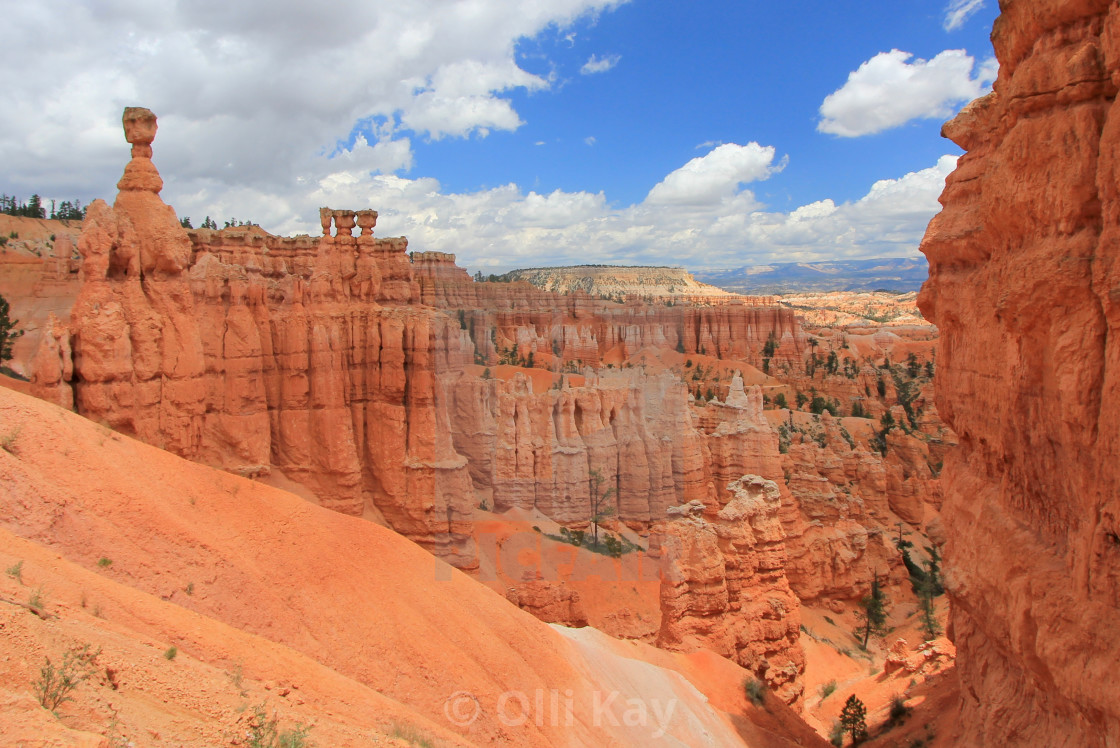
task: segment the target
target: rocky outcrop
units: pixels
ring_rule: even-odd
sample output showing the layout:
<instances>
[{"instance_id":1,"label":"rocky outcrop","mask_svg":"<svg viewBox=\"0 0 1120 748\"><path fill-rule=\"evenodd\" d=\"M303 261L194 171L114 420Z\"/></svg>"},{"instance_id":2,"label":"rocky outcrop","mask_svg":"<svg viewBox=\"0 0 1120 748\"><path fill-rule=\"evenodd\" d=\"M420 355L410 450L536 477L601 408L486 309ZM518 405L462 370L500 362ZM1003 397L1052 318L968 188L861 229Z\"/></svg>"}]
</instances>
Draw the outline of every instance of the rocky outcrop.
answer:
<instances>
[{"instance_id":1,"label":"rocky outcrop","mask_svg":"<svg viewBox=\"0 0 1120 748\"><path fill-rule=\"evenodd\" d=\"M664 648L685 651L706 648L725 655L756 674L785 702L798 707L803 689L799 679L806 663L799 640L800 606L785 577L786 552L779 514L781 502L777 484L749 474L725 487L732 497L719 511L707 512L699 500L670 510L667 519L656 526L655 537L659 540L663 572L661 586L662 621L656 644Z\"/></svg>"},{"instance_id":2,"label":"rocky outcrop","mask_svg":"<svg viewBox=\"0 0 1120 748\"><path fill-rule=\"evenodd\" d=\"M158 195L162 182L150 159L156 124L150 111L129 109L125 114L126 134L134 149L113 208L98 200L90 206L79 243L84 281L71 316L75 403L81 414L186 457L249 476L277 468L311 488L322 504L350 514L379 513L391 527L451 560L467 564L472 557L469 522L474 502L465 459L452 450L437 370L461 360L462 333L437 311L405 305L416 297L403 240L378 240L370 235L375 215L329 210L323 220L328 234L316 242L301 238L269 242L250 232L188 234ZM38 378L51 382L54 364ZM350 236L356 217L363 235ZM329 236L332 221L337 221L338 235Z\"/></svg>"},{"instance_id":3,"label":"rocky outcrop","mask_svg":"<svg viewBox=\"0 0 1120 748\"><path fill-rule=\"evenodd\" d=\"M515 605L535 616L539 620L549 623L554 623L574 628L584 627L588 625L588 619L580 601L579 593L571 589L562 581L548 581L526 572L526 577L521 583L506 590L506 599Z\"/></svg>"},{"instance_id":4,"label":"rocky outcrop","mask_svg":"<svg viewBox=\"0 0 1120 748\"><path fill-rule=\"evenodd\" d=\"M942 132L967 151L947 180L940 213L931 224L922 245L932 272L919 300L923 313L939 327L937 409L959 436L960 448L948 457L943 474L946 572L962 689L961 732L970 743L990 745L1106 746L1120 741L1120 516L1120 244L1120 8L1102 0L1004 3L992 37L1000 67L993 93L968 105Z\"/></svg>"}]
</instances>

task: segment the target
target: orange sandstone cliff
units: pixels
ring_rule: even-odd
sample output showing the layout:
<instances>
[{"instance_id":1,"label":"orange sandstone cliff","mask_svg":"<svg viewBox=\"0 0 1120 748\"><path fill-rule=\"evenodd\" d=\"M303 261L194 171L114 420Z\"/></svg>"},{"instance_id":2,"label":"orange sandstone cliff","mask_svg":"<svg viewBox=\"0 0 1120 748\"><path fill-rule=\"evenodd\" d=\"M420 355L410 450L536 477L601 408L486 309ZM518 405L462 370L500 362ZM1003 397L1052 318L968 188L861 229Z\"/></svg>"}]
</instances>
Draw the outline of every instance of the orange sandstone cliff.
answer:
<instances>
[{"instance_id":1,"label":"orange sandstone cliff","mask_svg":"<svg viewBox=\"0 0 1120 748\"><path fill-rule=\"evenodd\" d=\"M158 196L163 183L151 160L156 118L146 109L128 109L124 126L133 150L114 205L91 204L78 244L81 260L52 270L69 285L81 279L68 324L47 318L41 325L31 388L36 395L182 457L298 490L324 507L383 523L454 565L483 576L494 566L483 550L477 514L490 511L575 532L589 529L592 492L606 491L610 512L602 531L631 541L632 558L653 560L670 573L658 593L624 578L614 587L570 579L570 587L529 567L495 582L509 601L545 620L580 626L590 620L606 632L684 651L709 648L741 664L796 708L802 705L805 656L799 633L802 600L841 613L852 608L876 577L902 590L907 578L893 541L894 531L936 535L940 494L936 476L948 439L927 394L931 375L908 373L890 357L914 348L927 364L928 340L914 346L894 333L807 336L793 311L765 299L712 297L704 305L597 299L579 291L561 296L522 282L474 282L448 253L408 253L406 239L374 237L375 211L321 210L323 237L278 238L255 227L186 231ZM806 392L838 403L838 417L771 407L778 396ZM878 436L871 418L839 417L859 405L872 417L889 412L901 426ZM749 475L773 482L762 492L740 480ZM683 504L690 521L664 521Z\"/></svg>"},{"instance_id":2,"label":"orange sandstone cliff","mask_svg":"<svg viewBox=\"0 0 1120 748\"><path fill-rule=\"evenodd\" d=\"M1120 380L1120 105L1120 7L1102 0L1004 2L992 38L1001 69L991 94L970 104L942 132L966 150L940 198L945 209L932 221L922 245L932 273L919 298L923 313L939 327L937 407L961 441L943 470L946 570L961 683L960 743L978 745L1106 746L1120 744Z\"/></svg>"}]
</instances>

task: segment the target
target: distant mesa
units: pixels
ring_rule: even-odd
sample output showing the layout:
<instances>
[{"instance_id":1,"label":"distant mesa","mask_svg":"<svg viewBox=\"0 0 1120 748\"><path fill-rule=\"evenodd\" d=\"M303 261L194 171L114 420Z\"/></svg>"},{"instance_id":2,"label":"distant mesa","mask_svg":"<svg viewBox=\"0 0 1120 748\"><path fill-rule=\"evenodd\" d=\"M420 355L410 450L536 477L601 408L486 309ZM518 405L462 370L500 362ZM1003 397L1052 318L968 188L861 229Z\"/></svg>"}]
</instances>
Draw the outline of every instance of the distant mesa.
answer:
<instances>
[{"instance_id":1,"label":"distant mesa","mask_svg":"<svg viewBox=\"0 0 1120 748\"><path fill-rule=\"evenodd\" d=\"M928 265L924 257L912 258L878 258L862 260L834 261L806 263L802 262L775 263L712 271L697 271L694 275L700 282L713 285L730 292L742 294L778 294L842 291L866 291L917 292L928 276Z\"/></svg>"},{"instance_id":2,"label":"distant mesa","mask_svg":"<svg viewBox=\"0 0 1120 748\"><path fill-rule=\"evenodd\" d=\"M696 281L692 274L680 267L650 266L578 265L574 266L517 269L496 278L501 281L526 281L545 291L564 294L581 291L590 295L622 301L628 298L651 299L678 297L696 300L720 298L726 300L735 295L723 289Z\"/></svg>"}]
</instances>

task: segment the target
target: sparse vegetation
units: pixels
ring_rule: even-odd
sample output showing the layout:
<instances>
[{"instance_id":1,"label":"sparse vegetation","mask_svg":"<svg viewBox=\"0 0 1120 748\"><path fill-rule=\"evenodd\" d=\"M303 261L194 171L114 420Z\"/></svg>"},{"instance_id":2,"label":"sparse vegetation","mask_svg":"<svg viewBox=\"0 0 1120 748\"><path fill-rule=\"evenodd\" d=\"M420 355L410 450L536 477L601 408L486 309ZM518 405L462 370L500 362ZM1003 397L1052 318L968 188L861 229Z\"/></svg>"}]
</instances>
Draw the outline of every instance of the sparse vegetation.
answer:
<instances>
[{"instance_id":1,"label":"sparse vegetation","mask_svg":"<svg viewBox=\"0 0 1120 748\"><path fill-rule=\"evenodd\" d=\"M764 683L760 680L756 678L747 678L744 682L744 689L747 697L754 705L762 705L765 700L765 696L767 689Z\"/></svg>"},{"instance_id":2,"label":"sparse vegetation","mask_svg":"<svg viewBox=\"0 0 1120 748\"><path fill-rule=\"evenodd\" d=\"M832 680L827 683L822 685L820 688L820 697L822 701L835 692L838 683L834 680Z\"/></svg>"},{"instance_id":3,"label":"sparse vegetation","mask_svg":"<svg viewBox=\"0 0 1120 748\"><path fill-rule=\"evenodd\" d=\"M37 614L40 614L45 608L45 598L42 586L37 588L30 594L28 602L28 607Z\"/></svg>"},{"instance_id":4,"label":"sparse vegetation","mask_svg":"<svg viewBox=\"0 0 1120 748\"><path fill-rule=\"evenodd\" d=\"M891 726L899 723L907 717L910 712L910 708L906 705L905 700L901 695L896 694L891 700L888 717L888 721Z\"/></svg>"},{"instance_id":5,"label":"sparse vegetation","mask_svg":"<svg viewBox=\"0 0 1120 748\"><path fill-rule=\"evenodd\" d=\"M232 670L226 673L226 677L237 690L240 697L245 698L249 694L244 685L243 665L238 661L234 666Z\"/></svg>"},{"instance_id":6,"label":"sparse vegetation","mask_svg":"<svg viewBox=\"0 0 1120 748\"><path fill-rule=\"evenodd\" d=\"M281 730L279 724L279 719L275 711L270 717L266 705L262 703L252 707L252 714L249 720L250 731L247 736L249 748L309 748L313 744L307 740L312 727L298 723L292 728Z\"/></svg>"},{"instance_id":7,"label":"sparse vegetation","mask_svg":"<svg viewBox=\"0 0 1120 748\"><path fill-rule=\"evenodd\" d=\"M23 585L22 575L23 561L21 560L6 569L6 575Z\"/></svg>"},{"instance_id":8,"label":"sparse vegetation","mask_svg":"<svg viewBox=\"0 0 1120 748\"><path fill-rule=\"evenodd\" d=\"M175 646L170 646L163 654L164 658L170 661L174 660L179 652Z\"/></svg>"},{"instance_id":9,"label":"sparse vegetation","mask_svg":"<svg viewBox=\"0 0 1120 748\"><path fill-rule=\"evenodd\" d=\"M49 657L45 657L45 662L40 671L40 677L33 685L33 691L40 705L53 712L64 702L72 700L71 693L97 670L96 660L102 650L91 650L90 645L86 644L79 648L73 648L64 653L61 664L56 666Z\"/></svg>"},{"instance_id":10,"label":"sparse vegetation","mask_svg":"<svg viewBox=\"0 0 1120 748\"><path fill-rule=\"evenodd\" d=\"M100 557L97 563L98 567L102 568L106 568L112 565L112 560L106 557Z\"/></svg>"},{"instance_id":11,"label":"sparse vegetation","mask_svg":"<svg viewBox=\"0 0 1120 748\"><path fill-rule=\"evenodd\" d=\"M838 720L833 722L829 735L830 743L837 748L841 748L843 745L845 731L844 727Z\"/></svg>"},{"instance_id":12,"label":"sparse vegetation","mask_svg":"<svg viewBox=\"0 0 1120 748\"><path fill-rule=\"evenodd\" d=\"M398 740L404 741L411 745L418 746L422 748L430 748L434 745L430 737L412 725L403 725L395 722L392 729L391 737Z\"/></svg>"}]
</instances>

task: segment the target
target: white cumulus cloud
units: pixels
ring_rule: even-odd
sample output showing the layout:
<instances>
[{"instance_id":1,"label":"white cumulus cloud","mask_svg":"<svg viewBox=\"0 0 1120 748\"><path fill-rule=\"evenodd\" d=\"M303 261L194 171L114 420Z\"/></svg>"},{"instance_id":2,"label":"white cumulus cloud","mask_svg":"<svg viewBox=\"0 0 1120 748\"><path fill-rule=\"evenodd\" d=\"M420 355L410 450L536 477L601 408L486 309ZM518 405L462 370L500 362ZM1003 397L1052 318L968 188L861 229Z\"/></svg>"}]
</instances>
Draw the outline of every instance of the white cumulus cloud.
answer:
<instances>
[{"instance_id":1,"label":"white cumulus cloud","mask_svg":"<svg viewBox=\"0 0 1120 748\"><path fill-rule=\"evenodd\" d=\"M927 223L940 209L937 199L957 159L945 155L932 167L875 182L861 199L840 204L826 198L783 213L767 210L750 190L737 189L739 174L763 180L773 169L773 149L727 144L746 151L770 151L740 172L721 178L706 200L659 202L653 192L643 202L623 207L612 205L603 193L575 192L527 193L514 184L474 192L446 193L435 180L383 175L360 179L348 172L322 180L305 205L287 206L303 219L286 230L316 232L317 205L371 206L379 210L378 235L407 235L411 249L455 252L461 265L493 272L519 267L604 262L625 264L682 265L695 269L725 268L772 262L915 255ZM689 173L687 163L660 183L671 183L670 176ZM711 163L734 159L719 155Z\"/></svg>"},{"instance_id":2,"label":"white cumulus cloud","mask_svg":"<svg viewBox=\"0 0 1120 748\"><path fill-rule=\"evenodd\" d=\"M818 124L818 131L846 137L854 137L876 133L922 118L948 118L958 106L985 93L997 70L994 59L983 61L974 76L975 59L962 50L945 50L930 60L914 59L911 63L912 54L895 49L889 52L879 53L850 74L842 87L826 97L819 110L822 119Z\"/></svg>"},{"instance_id":3,"label":"white cumulus cloud","mask_svg":"<svg viewBox=\"0 0 1120 748\"><path fill-rule=\"evenodd\" d=\"M943 22L943 28L947 31L951 31L961 27L966 21L971 16L984 6L984 0L951 0L945 12L945 16Z\"/></svg>"},{"instance_id":4,"label":"white cumulus cloud","mask_svg":"<svg viewBox=\"0 0 1120 748\"><path fill-rule=\"evenodd\" d=\"M719 202L735 195L740 184L763 180L784 167L784 163L774 165L775 149L771 146L764 146L751 142L744 146L731 143L720 145L705 155L693 159L668 175L649 191L646 202L652 204L709 204Z\"/></svg>"},{"instance_id":5,"label":"white cumulus cloud","mask_svg":"<svg viewBox=\"0 0 1120 748\"><path fill-rule=\"evenodd\" d=\"M412 138L462 137L518 128L523 123L510 98L514 89L538 91L553 83L521 68L515 52L518 42L608 10L624 0L547 0L512 4L503 0L325 0L317 4L296 0L114 0L110 2L39 0L4 8L6 43L0 46L0 70L6 82L0 116L0 179L6 190L85 198L100 194L120 176L120 115L125 106L149 106L159 117L158 166L177 178L166 197L208 195L212 205L220 192L286 192L340 170L333 160L346 150L351 166L375 169L408 168ZM58 21L65 18L65 33L60 37Z\"/></svg>"}]
</instances>

